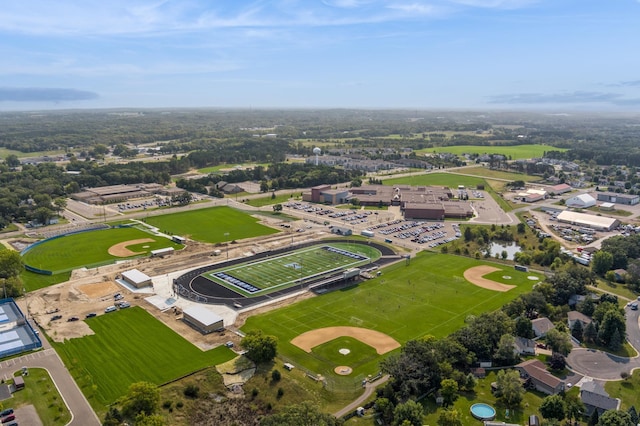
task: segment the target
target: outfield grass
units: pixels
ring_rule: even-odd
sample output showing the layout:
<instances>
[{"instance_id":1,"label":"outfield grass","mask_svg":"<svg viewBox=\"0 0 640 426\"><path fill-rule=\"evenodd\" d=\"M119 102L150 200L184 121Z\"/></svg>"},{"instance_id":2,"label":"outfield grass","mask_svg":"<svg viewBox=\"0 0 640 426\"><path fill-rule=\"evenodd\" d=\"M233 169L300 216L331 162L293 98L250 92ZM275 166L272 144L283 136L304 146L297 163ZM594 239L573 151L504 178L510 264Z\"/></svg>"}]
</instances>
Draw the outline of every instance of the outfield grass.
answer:
<instances>
[{"instance_id":1,"label":"outfield grass","mask_svg":"<svg viewBox=\"0 0 640 426\"><path fill-rule=\"evenodd\" d=\"M30 249L23 257L25 264L41 269L60 272L67 271L83 266L91 267L124 258L110 255L107 250L112 246L122 242L145 238L153 239L155 241L129 246L129 248L135 252L146 254L153 250L168 247L178 249L183 246L173 242L164 237L155 236L136 228L114 228L110 229L91 231L68 235L45 242Z\"/></svg>"},{"instance_id":2,"label":"outfield grass","mask_svg":"<svg viewBox=\"0 0 640 426\"><path fill-rule=\"evenodd\" d=\"M203 277L235 291L247 297L259 296L290 287L296 285L302 281L328 273L362 265L375 260L382 255L376 248L360 244L333 243L322 246L315 246L289 252L273 257L269 257L256 261L252 261L229 267L213 270L202 274ZM250 286L246 289L232 283L230 279L225 277L241 280L244 284ZM332 249L342 250L346 253L333 252ZM350 255L357 256L357 258L350 257Z\"/></svg>"},{"instance_id":3,"label":"outfield grass","mask_svg":"<svg viewBox=\"0 0 640 426\"><path fill-rule=\"evenodd\" d=\"M258 224L258 220L245 213L229 207L215 207L203 209L193 210L170 214L150 217L145 219L146 222L158 228L162 231L191 238L195 240L210 243L216 243L272 234L280 231Z\"/></svg>"},{"instance_id":4,"label":"outfield grass","mask_svg":"<svg viewBox=\"0 0 640 426\"><path fill-rule=\"evenodd\" d=\"M20 275L25 291L29 292L67 281L70 279L71 271L67 271L62 273L51 275L47 275L39 274L25 270L24 269Z\"/></svg>"},{"instance_id":5,"label":"outfield grass","mask_svg":"<svg viewBox=\"0 0 640 426\"><path fill-rule=\"evenodd\" d=\"M429 148L416 151L416 154L439 153L451 153L460 156L464 154L498 154L503 155L514 160L521 159L525 159L542 157L545 151L567 151L567 149L554 147L547 145L526 145L504 146L485 146L463 145L458 146L449 146Z\"/></svg>"},{"instance_id":6,"label":"outfield grass","mask_svg":"<svg viewBox=\"0 0 640 426\"><path fill-rule=\"evenodd\" d=\"M291 339L304 332L319 328L333 326L357 326L376 330L387 334L402 343L426 335L433 335L439 338L448 335L462 326L466 317L471 314L476 315L483 312L496 310L520 294L530 291L535 281L528 280L526 276L535 274L519 272L508 266L462 257L422 252L407 266L402 262L385 269L381 276L351 288L322 295L282 309L249 318L243 328L244 332L258 328L279 338L279 354L308 369L332 378L348 387L350 380L363 375L376 373L380 358L360 364L351 376L337 378L333 371L334 365L305 352L290 343ZM507 292L496 292L475 286L463 279L463 272L468 268L484 264L490 264L505 270L505 275L511 276L510 281L499 277L496 281L518 286Z\"/></svg>"},{"instance_id":7,"label":"outfield grass","mask_svg":"<svg viewBox=\"0 0 640 426\"><path fill-rule=\"evenodd\" d=\"M106 406L125 394L130 384L139 381L146 381L159 385L206 367L225 362L234 357L235 353L223 346L204 352L163 324L141 308L135 307L85 320L96 334L57 343L52 343L94 409L100 414L104 411Z\"/></svg>"}]
</instances>

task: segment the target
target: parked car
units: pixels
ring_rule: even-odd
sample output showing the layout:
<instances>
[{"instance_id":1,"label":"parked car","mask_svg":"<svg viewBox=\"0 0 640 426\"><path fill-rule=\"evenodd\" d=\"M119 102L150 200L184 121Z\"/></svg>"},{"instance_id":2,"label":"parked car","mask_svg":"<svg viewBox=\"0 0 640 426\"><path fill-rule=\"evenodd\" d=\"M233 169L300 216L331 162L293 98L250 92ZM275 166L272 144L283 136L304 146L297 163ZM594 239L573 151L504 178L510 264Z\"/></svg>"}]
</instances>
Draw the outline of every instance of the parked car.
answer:
<instances>
[{"instance_id":1,"label":"parked car","mask_svg":"<svg viewBox=\"0 0 640 426\"><path fill-rule=\"evenodd\" d=\"M129 307L131 306L129 302L124 301L122 302L118 305L120 309L124 309Z\"/></svg>"},{"instance_id":2,"label":"parked car","mask_svg":"<svg viewBox=\"0 0 640 426\"><path fill-rule=\"evenodd\" d=\"M113 312L117 310L116 306L112 306L114 305L110 306L105 309L105 313L108 313Z\"/></svg>"},{"instance_id":3,"label":"parked car","mask_svg":"<svg viewBox=\"0 0 640 426\"><path fill-rule=\"evenodd\" d=\"M0 418L4 418L6 416L13 414L14 412L13 408L7 408L0 412Z\"/></svg>"},{"instance_id":4,"label":"parked car","mask_svg":"<svg viewBox=\"0 0 640 426\"><path fill-rule=\"evenodd\" d=\"M88 313L87 315L86 313L86 318L90 318L95 317L98 315L95 313Z\"/></svg>"},{"instance_id":5,"label":"parked car","mask_svg":"<svg viewBox=\"0 0 640 426\"><path fill-rule=\"evenodd\" d=\"M1 423L7 423L12 421L15 420L15 416L14 414L10 414L2 418Z\"/></svg>"},{"instance_id":6,"label":"parked car","mask_svg":"<svg viewBox=\"0 0 640 426\"><path fill-rule=\"evenodd\" d=\"M59 320L63 317L60 315L54 315L51 319L51 321L54 321Z\"/></svg>"},{"instance_id":7,"label":"parked car","mask_svg":"<svg viewBox=\"0 0 640 426\"><path fill-rule=\"evenodd\" d=\"M114 300L117 301L122 299L125 297L120 293L116 293L114 296Z\"/></svg>"},{"instance_id":8,"label":"parked car","mask_svg":"<svg viewBox=\"0 0 640 426\"><path fill-rule=\"evenodd\" d=\"M74 322L79 320L79 318L77 317L71 317L67 319L67 322Z\"/></svg>"}]
</instances>

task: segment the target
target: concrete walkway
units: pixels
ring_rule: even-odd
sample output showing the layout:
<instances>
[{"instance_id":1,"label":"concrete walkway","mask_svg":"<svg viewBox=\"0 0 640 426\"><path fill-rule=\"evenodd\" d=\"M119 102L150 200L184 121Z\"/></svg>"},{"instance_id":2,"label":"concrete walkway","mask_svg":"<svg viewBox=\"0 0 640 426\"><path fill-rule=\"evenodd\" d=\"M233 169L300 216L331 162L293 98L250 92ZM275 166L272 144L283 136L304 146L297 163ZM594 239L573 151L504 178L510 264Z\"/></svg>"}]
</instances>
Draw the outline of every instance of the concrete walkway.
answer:
<instances>
[{"instance_id":1,"label":"concrete walkway","mask_svg":"<svg viewBox=\"0 0 640 426\"><path fill-rule=\"evenodd\" d=\"M47 370L51 377L63 400L71 413L72 418L68 425L73 426L98 426L102 424L57 354L53 348L48 348L41 351L31 353L20 357L7 360L0 363L0 377L5 378L12 377L14 373L23 367L32 368L43 368Z\"/></svg>"},{"instance_id":2,"label":"concrete walkway","mask_svg":"<svg viewBox=\"0 0 640 426\"><path fill-rule=\"evenodd\" d=\"M386 375L374 382L368 383L365 386L365 390L363 394L351 403L335 413L334 414L335 417L340 418L351 412L356 410L360 406L369 398L378 386L385 383L389 380L390 376Z\"/></svg>"}]
</instances>

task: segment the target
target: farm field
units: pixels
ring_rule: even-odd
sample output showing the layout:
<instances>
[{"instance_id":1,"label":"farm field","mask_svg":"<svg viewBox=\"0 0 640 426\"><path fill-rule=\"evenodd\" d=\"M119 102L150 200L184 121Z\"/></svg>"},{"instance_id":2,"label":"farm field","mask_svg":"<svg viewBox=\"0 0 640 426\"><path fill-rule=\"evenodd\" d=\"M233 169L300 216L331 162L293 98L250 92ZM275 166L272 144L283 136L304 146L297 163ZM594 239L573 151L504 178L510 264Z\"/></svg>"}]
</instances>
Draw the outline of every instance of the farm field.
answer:
<instances>
[{"instance_id":1,"label":"farm field","mask_svg":"<svg viewBox=\"0 0 640 426\"><path fill-rule=\"evenodd\" d=\"M53 343L68 369L99 416L106 410L106 406L125 394L130 384L139 381L147 381L159 385L203 368L225 362L236 356L231 350L223 346L204 352L163 324L141 308L134 307L86 320L96 334L68 340L63 343Z\"/></svg>"},{"instance_id":2,"label":"farm field","mask_svg":"<svg viewBox=\"0 0 640 426\"><path fill-rule=\"evenodd\" d=\"M147 217L145 222L158 228L163 232L188 237L201 242L215 243L273 234L279 231L260 224L258 220L243 212L229 207L214 207L203 209L186 211L178 213Z\"/></svg>"},{"instance_id":3,"label":"farm field","mask_svg":"<svg viewBox=\"0 0 640 426\"><path fill-rule=\"evenodd\" d=\"M379 258L381 254L377 249L359 244L349 244L333 243L329 245L317 246L286 253L275 257L206 272L202 276L233 290L247 297L260 295L292 286L301 281L329 272L363 265ZM233 284L234 280L240 281L238 285Z\"/></svg>"},{"instance_id":4,"label":"farm field","mask_svg":"<svg viewBox=\"0 0 640 426\"><path fill-rule=\"evenodd\" d=\"M183 246L175 243L164 237L153 235L136 228L115 228L91 231L62 236L42 243L29 250L23 257L25 264L41 269L52 271L56 274L83 266L94 267L121 259L145 255L152 250L168 247L179 249ZM109 254L109 248L119 243L144 239L148 241L126 246L134 254L127 256L117 256Z\"/></svg>"},{"instance_id":5,"label":"farm field","mask_svg":"<svg viewBox=\"0 0 640 426\"><path fill-rule=\"evenodd\" d=\"M542 157L545 151L566 151L567 149L554 147L549 145L525 145L503 146L486 146L464 145L450 146L427 148L422 150L416 151L417 154L440 153L445 152L454 154L460 156L464 154L500 154L514 160Z\"/></svg>"},{"instance_id":6,"label":"farm field","mask_svg":"<svg viewBox=\"0 0 640 426\"><path fill-rule=\"evenodd\" d=\"M383 270L381 276L351 288L308 299L292 306L249 318L242 330L262 329L265 333L277 336L279 340L279 352L282 357L313 372L327 376L349 389L350 384L354 379L378 372L379 357L357 364L351 376L338 376L333 373L334 364L326 361L326 355L321 356L306 352L289 342L296 336L315 329L334 326L346 326L367 328L384 333L401 343L426 335L444 337L462 326L467 316L497 309L520 294L530 291L536 281L527 278L531 273L519 272L508 266L456 256L422 252L407 265L403 261ZM477 287L463 278L464 270L479 265L491 265L504 270L505 280L499 272L492 275L499 283L517 286L506 292L498 292Z\"/></svg>"}]
</instances>

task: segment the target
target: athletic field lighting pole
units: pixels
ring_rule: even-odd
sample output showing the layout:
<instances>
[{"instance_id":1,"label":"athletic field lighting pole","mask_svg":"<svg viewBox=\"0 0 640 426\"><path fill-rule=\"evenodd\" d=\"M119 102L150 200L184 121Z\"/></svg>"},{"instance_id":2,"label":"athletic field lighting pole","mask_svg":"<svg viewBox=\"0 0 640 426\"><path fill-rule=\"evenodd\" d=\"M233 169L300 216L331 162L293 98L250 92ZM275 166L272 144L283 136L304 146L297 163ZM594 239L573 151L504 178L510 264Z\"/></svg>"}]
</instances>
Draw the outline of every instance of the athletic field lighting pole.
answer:
<instances>
[{"instance_id":1,"label":"athletic field lighting pole","mask_svg":"<svg viewBox=\"0 0 640 426\"><path fill-rule=\"evenodd\" d=\"M227 262L229 258L229 246L230 242L228 241L228 237L227 239L227 243L226 241L227 247ZM224 233L225 238L229 236L229 233L227 232Z\"/></svg>"}]
</instances>

